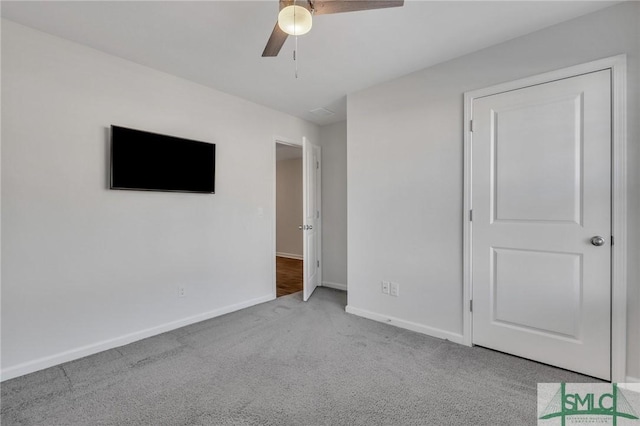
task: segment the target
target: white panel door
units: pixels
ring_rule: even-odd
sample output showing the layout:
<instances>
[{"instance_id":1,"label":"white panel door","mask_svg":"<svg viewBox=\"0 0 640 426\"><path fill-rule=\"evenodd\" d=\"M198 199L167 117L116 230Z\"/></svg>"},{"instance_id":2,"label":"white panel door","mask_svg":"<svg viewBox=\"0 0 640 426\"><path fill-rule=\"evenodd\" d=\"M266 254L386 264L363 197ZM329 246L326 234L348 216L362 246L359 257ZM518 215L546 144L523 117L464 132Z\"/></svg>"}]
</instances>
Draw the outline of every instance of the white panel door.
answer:
<instances>
[{"instance_id":1,"label":"white panel door","mask_svg":"<svg viewBox=\"0 0 640 426\"><path fill-rule=\"evenodd\" d=\"M304 267L303 290L303 300L307 301L315 289L321 282L320 258L321 252L320 223L320 199L321 191L320 187L321 177L320 179L321 167L320 161L321 155L321 149L304 138L303 141L303 210L304 214L303 235L303 249Z\"/></svg>"},{"instance_id":2,"label":"white panel door","mask_svg":"<svg viewBox=\"0 0 640 426\"><path fill-rule=\"evenodd\" d=\"M473 343L607 380L610 376L611 145L611 79L609 69L475 99L473 103L472 164L472 241Z\"/></svg>"}]
</instances>

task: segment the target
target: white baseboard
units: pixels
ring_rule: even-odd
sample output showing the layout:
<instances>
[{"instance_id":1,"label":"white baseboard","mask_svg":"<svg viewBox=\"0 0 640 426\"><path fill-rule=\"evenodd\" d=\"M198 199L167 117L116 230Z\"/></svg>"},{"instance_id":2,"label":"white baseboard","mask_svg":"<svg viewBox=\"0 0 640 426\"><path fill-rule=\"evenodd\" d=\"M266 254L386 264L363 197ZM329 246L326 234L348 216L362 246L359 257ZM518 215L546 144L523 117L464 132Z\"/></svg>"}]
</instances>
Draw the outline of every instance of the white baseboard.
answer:
<instances>
[{"instance_id":1,"label":"white baseboard","mask_svg":"<svg viewBox=\"0 0 640 426\"><path fill-rule=\"evenodd\" d=\"M324 281L322 282L322 286L339 290L346 291L347 291L347 286L346 284L336 283Z\"/></svg>"},{"instance_id":2,"label":"white baseboard","mask_svg":"<svg viewBox=\"0 0 640 426\"><path fill-rule=\"evenodd\" d=\"M630 377L632 376L626 376L625 381L627 383L640 383L640 378Z\"/></svg>"},{"instance_id":3,"label":"white baseboard","mask_svg":"<svg viewBox=\"0 0 640 426\"><path fill-rule=\"evenodd\" d=\"M289 259L303 260L303 255L287 253L280 252L276 252L276 256L278 257L291 258Z\"/></svg>"},{"instance_id":4,"label":"white baseboard","mask_svg":"<svg viewBox=\"0 0 640 426\"><path fill-rule=\"evenodd\" d=\"M4 381L47 368L121 346L182 327L226 314L275 299L273 294L253 299L200 314L167 323L154 327L73 349L6 368L0 371L0 381Z\"/></svg>"},{"instance_id":5,"label":"white baseboard","mask_svg":"<svg viewBox=\"0 0 640 426\"><path fill-rule=\"evenodd\" d=\"M463 344L463 335L427 326L421 324L392 317L357 308L347 305L345 311L349 313L376 321L392 325L434 337L448 340L455 343Z\"/></svg>"}]
</instances>

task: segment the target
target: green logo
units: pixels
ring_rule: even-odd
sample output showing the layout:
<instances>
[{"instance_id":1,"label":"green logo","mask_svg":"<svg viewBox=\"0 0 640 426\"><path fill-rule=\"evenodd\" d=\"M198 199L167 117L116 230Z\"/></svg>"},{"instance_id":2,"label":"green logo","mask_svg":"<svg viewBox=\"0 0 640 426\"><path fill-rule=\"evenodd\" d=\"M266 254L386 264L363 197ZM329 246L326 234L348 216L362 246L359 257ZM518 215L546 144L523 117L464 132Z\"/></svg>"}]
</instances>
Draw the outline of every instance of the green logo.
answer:
<instances>
[{"instance_id":1,"label":"green logo","mask_svg":"<svg viewBox=\"0 0 640 426\"><path fill-rule=\"evenodd\" d=\"M619 418L634 420L638 420L639 418L622 390L618 388L616 383L611 384L611 390L608 389L604 392L567 392L566 383L561 383L560 387L546 407L539 418L541 420L545 420L555 418L560 418L562 426L565 426L567 417L574 416L606 416L610 417L614 426L616 426ZM588 421L588 423L593 423L593 421Z\"/></svg>"}]
</instances>

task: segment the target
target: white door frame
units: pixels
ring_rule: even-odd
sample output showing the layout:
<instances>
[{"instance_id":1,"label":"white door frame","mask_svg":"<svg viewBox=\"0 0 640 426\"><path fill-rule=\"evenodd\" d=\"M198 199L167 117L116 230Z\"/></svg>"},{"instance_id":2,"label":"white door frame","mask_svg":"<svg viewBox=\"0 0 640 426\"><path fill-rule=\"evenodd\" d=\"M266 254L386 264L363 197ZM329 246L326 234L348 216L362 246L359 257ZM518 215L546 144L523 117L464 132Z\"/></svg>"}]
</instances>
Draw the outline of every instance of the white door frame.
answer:
<instances>
[{"instance_id":1,"label":"white door frame","mask_svg":"<svg viewBox=\"0 0 640 426\"><path fill-rule=\"evenodd\" d=\"M271 234L272 238L272 299L277 299L277 273L276 269L277 237L277 197L277 158L276 156L277 144L287 145L300 148L302 151L303 145L302 139L298 142L279 136L274 136L272 144L272 166L273 164L272 179L273 184L272 187L272 230Z\"/></svg>"},{"instance_id":2,"label":"white door frame","mask_svg":"<svg viewBox=\"0 0 640 426\"><path fill-rule=\"evenodd\" d=\"M305 136L299 141L293 141L288 138L278 136L274 136L272 144L272 165L273 163L272 179L273 183L272 188L272 229L271 233L272 243L272 299L277 298L277 274L275 261L277 250L277 237L276 233L277 221L277 198L276 190L277 186L276 177L277 172L276 168L277 162L276 154L277 144L287 145L303 149L304 140L308 140ZM318 179L317 186L318 195L317 206L317 210L321 213L318 222L317 236L319 243L319 248L317 251L317 257L320 262L320 266L318 273L319 286L323 286L322 277L322 271L323 267L321 246L322 236L322 220L321 173L321 166L317 178ZM304 223L305 218L302 218L301 224ZM321 165L321 158L318 160Z\"/></svg>"},{"instance_id":3,"label":"white door frame","mask_svg":"<svg viewBox=\"0 0 640 426\"><path fill-rule=\"evenodd\" d=\"M464 93L464 158L463 229L463 341L465 345L472 346L472 315L470 311L472 290L472 260L471 256L472 242L472 222L469 215L473 207L471 201L471 144L472 140L471 121L473 116L472 105L474 99L588 73L607 69L611 69L612 87L612 233L615 240L611 248L612 257L611 264L611 382L626 382L626 361L627 273L627 180L626 176L627 142L626 109L626 54L611 57L477 90Z\"/></svg>"}]
</instances>

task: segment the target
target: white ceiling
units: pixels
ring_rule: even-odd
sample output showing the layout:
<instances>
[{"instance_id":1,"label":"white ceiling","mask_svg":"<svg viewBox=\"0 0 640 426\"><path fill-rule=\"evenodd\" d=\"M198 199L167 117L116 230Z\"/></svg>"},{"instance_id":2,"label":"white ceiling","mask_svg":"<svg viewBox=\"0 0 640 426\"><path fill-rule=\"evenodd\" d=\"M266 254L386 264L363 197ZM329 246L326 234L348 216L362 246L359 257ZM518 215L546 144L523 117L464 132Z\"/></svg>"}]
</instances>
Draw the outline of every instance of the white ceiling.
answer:
<instances>
[{"instance_id":1,"label":"white ceiling","mask_svg":"<svg viewBox=\"0 0 640 426\"><path fill-rule=\"evenodd\" d=\"M2 17L198 83L223 91L322 125L346 119L347 94L617 3L594 1L405 1L404 7L314 17L312 32L298 39L298 79L294 77L293 38L289 37L277 58L262 58L261 53L274 26L278 10L278 0L237 1L43 1L1 1ZM308 112L321 106L336 112L330 117L317 116Z\"/></svg>"}]
</instances>

